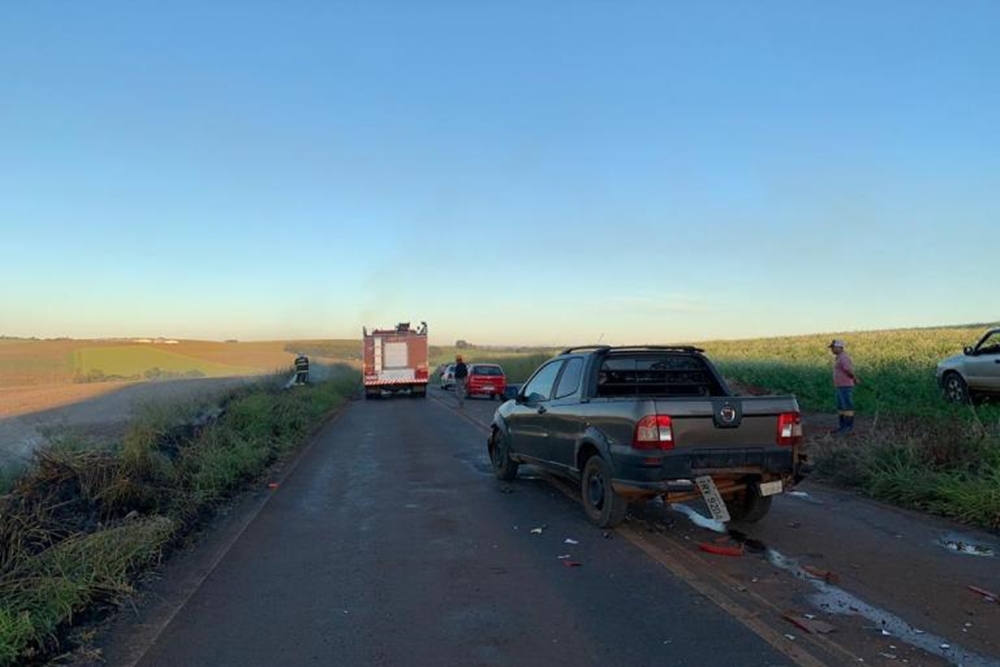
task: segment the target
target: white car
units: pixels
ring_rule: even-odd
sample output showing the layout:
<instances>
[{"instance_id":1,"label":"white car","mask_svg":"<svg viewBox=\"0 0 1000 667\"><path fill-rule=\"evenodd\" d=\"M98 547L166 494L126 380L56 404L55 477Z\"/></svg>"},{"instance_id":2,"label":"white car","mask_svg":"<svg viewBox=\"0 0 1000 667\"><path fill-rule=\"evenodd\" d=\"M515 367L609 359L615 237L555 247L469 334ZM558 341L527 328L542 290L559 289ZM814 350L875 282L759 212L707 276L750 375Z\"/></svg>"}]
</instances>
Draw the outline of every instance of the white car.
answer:
<instances>
[{"instance_id":1,"label":"white car","mask_svg":"<svg viewBox=\"0 0 1000 667\"><path fill-rule=\"evenodd\" d=\"M441 371L439 375L439 380L441 389L451 389L454 385L454 378L455 364L447 364Z\"/></svg>"},{"instance_id":2,"label":"white car","mask_svg":"<svg viewBox=\"0 0 1000 667\"><path fill-rule=\"evenodd\" d=\"M946 399L956 403L963 403L983 395L991 395L1000 398L1000 328L988 330L976 345L965 347L963 353L945 359L938 364L936 374L939 386L943 389Z\"/></svg>"}]
</instances>

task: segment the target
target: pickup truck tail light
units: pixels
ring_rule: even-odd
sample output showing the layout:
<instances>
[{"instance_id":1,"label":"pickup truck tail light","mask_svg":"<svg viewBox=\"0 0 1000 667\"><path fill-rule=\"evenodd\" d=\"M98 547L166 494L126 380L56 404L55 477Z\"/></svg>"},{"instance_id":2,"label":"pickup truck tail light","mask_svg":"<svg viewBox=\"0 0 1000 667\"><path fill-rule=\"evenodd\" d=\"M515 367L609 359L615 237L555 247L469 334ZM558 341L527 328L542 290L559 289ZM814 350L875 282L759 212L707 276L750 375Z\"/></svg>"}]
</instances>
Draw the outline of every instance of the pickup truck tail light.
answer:
<instances>
[{"instance_id":1,"label":"pickup truck tail light","mask_svg":"<svg viewBox=\"0 0 1000 667\"><path fill-rule=\"evenodd\" d=\"M783 446L793 446L799 444L802 438L802 430L800 413L795 412L790 413L783 413L778 416L777 439L777 444Z\"/></svg>"},{"instance_id":2,"label":"pickup truck tail light","mask_svg":"<svg viewBox=\"0 0 1000 667\"><path fill-rule=\"evenodd\" d=\"M632 444L633 448L649 450L657 449L664 450L672 449L674 444L671 417L664 415L647 415L639 420L636 425Z\"/></svg>"}]
</instances>

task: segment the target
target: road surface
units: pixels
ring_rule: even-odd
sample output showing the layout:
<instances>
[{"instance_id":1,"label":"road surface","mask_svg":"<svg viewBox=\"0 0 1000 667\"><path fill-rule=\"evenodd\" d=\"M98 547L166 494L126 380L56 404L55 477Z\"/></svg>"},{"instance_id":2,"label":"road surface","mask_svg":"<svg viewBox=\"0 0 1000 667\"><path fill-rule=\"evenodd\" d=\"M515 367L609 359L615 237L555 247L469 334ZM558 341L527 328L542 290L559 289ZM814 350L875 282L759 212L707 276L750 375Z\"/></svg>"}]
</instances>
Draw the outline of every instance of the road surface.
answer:
<instances>
[{"instance_id":1,"label":"road surface","mask_svg":"<svg viewBox=\"0 0 1000 667\"><path fill-rule=\"evenodd\" d=\"M756 540L741 558L704 553L697 545L727 539L693 524L686 515L654 503L639 510L621 528L606 532L587 524L573 489L525 467L512 484L493 479L485 450L486 427L496 402L471 400L460 412L450 394L434 389L427 400L400 398L352 403L319 433L274 490L258 492L233 511L216 534L172 563L138 610L123 612L102 645L107 664L125 667L359 665L759 666L835 667L846 664L1000 666L1000 606L966 590L968 584L996 591L1000 585L993 535L964 530L959 537L981 549L975 556L948 549L940 537L956 533L955 525L806 485L806 495L781 497L763 524L745 529ZM802 629L810 620L827 622L830 633Z\"/></svg>"}]
</instances>

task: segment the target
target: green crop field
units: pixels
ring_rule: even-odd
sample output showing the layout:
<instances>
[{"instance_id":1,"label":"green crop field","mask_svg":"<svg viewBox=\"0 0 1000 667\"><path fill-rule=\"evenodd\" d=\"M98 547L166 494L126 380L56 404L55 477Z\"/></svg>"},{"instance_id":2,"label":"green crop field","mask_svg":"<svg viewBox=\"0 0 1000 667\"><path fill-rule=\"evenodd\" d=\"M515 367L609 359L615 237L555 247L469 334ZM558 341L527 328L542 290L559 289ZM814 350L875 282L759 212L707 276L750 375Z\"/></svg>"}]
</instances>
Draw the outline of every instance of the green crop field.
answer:
<instances>
[{"instance_id":1,"label":"green crop field","mask_svg":"<svg viewBox=\"0 0 1000 667\"><path fill-rule=\"evenodd\" d=\"M898 416L947 416L963 409L946 404L936 383L935 367L941 359L961 352L964 346L974 344L991 324L973 326L833 333L788 337L696 342L716 364L725 377L740 389L756 392L796 394L803 409L814 412L835 412L831 376L832 356L826 345L835 337L845 340L861 381L855 396L858 412L863 415ZM559 349L495 350L475 348L431 347L431 366L452 362L456 353L462 353L467 362L490 362L503 364L512 383L522 381L545 359L557 353ZM986 405L983 409L988 417L994 414L1000 420L1000 409Z\"/></svg>"},{"instance_id":2,"label":"green crop field","mask_svg":"<svg viewBox=\"0 0 1000 667\"><path fill-rule=\"evenodd\" d=\"M258 370L252 367L238 366L216 363L195 357L170 351L161 347L154 347L147 345L123 345L117 346L83 347L74 352L74 366L78 376L86 376L98 372L109 377L142 377L148 371L156 368L165 373L181 375L185 374L212 377L252 374Z\"/></svg>"},{"instance_id":3,"label":"green crop field","mask_svg":"<svg viewBox=\"0 0 1000 667\"><path fill-rule=\"evenodd\" d=\"M794 393L805 410L834 412L831 374L832 356L827 347L833 337L845 340L861 382L854 394L858 413L871 415L930 416L953 412L955 408L946 404L936 383L935 370L937 363L944 358L961 352L964 346L974 344L990 325L967 327L893 330L727 341L711 341L699 344L727 378L746 387L784 393Z\"/></svg>"},{"instance_id":4,"label":"green crop field","mask_svg":"<svg viewBox=\"0 0 1000 667\"><path fill-rule=\"evenodd\" d=\"M181 340L176 343L63 339L49 340L0 338L0 388L66 384L70 383L157 377L238 375L268 373L289 368L297 352L302 351L319 361L346 361L353 364L360 355L360 340L228 342Z\"/></svg>"}]
</instances>

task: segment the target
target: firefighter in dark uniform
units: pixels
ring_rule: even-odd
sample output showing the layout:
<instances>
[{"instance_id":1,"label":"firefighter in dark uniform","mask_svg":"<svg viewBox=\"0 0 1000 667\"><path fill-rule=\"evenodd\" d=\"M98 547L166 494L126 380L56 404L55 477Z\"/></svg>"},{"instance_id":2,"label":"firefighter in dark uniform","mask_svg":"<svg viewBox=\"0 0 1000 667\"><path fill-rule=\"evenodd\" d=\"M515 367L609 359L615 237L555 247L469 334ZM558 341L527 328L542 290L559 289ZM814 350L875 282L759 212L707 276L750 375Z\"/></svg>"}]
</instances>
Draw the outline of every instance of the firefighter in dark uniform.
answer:
<instances>
[{"instance_id":1,"label":"firefighter in dark uniform","mask_svg":"<svg viewBox=\"0 0 1000 667\"><path fill-rule=\"evenodd\" d=\"M308 383L309 369L309 360L307 356L302 353L300 353L295 360L294 364L296 373L295 384L300 385L304 385Z\"/></svg>"}]
</instances>

